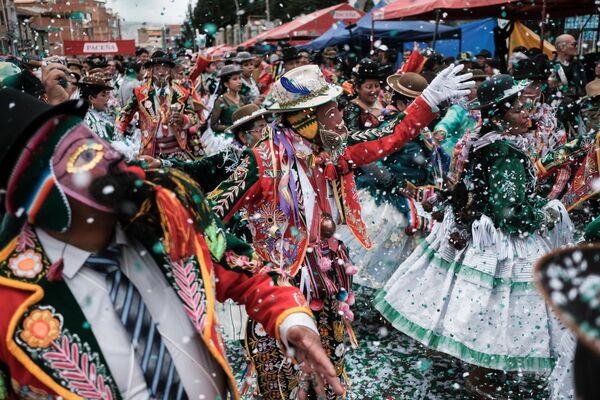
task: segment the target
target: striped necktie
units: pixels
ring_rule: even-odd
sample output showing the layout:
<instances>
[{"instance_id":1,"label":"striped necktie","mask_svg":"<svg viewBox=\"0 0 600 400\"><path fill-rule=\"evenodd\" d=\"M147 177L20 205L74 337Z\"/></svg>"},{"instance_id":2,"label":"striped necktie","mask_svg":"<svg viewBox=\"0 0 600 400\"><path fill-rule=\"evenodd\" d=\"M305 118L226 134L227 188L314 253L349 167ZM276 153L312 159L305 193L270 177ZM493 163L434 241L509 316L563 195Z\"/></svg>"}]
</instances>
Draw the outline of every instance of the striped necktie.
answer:
<instances>
[{"instance_id":1,"label":"striped necktie","mask_svg":"<svg viewBox=\"0 0 600 400\"><path fill-rule=\"evenodd\" d=\"M119 267L120 250L117 246L108 248L100 253L91 255L86 261L86 265L106 275L106 281L110 297L118 317L128 333L133 345L152 399L174 400L188 399L176 370L175 365L153 320L139 292Z\"/></svg>"}]
</instances>

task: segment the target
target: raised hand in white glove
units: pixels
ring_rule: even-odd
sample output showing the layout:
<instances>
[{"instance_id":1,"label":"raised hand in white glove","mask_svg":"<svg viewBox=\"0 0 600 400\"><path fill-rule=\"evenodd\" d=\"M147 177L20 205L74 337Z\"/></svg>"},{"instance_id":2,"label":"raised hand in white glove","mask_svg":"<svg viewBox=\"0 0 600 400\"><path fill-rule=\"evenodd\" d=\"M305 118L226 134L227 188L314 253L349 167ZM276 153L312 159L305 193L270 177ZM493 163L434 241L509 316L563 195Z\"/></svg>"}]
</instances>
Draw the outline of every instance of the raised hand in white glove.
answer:
<instances>
[{"instance_id":1,"label":"raised hand in white glove","mask_svg":"<svg viewBox=\"0 0 600 400\"><path fill-rule=\"evenodd\" d=\"M438 74L422 93L422 96L427 103L433 108L438 106L443 101L452 97L469 95L470 89L475 86L475 82L471 80L473 73L457 74L464 69L464 65L461 64L456 66L451 65Z\"/></svg>"}]
</instances>

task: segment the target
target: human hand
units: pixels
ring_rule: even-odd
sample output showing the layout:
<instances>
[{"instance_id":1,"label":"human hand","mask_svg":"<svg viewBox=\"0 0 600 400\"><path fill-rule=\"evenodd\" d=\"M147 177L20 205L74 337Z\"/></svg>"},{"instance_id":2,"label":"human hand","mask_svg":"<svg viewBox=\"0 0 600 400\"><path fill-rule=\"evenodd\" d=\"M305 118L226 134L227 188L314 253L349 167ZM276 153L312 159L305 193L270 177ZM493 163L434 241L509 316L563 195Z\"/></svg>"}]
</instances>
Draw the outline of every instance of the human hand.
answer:
<instances>
[{"instance_id":1,"label":"human hand","mask_svg":"<svg viewBox=\"0 0 600 400\"><path fill-rule=\"evenodd\" d=\"M306 327L297 325L290 328L287 332L287 339L289 344L295 348L295 358L300 364L302 378L298 398L301 400L307 399L309 386L312 384L316 395L320 398L325 395L325 382L329 385L336 394L341 395L344 393L344 389L340 381L337 377L335 369L322 347L320 337L312 330Z\"/></svg>"},{"instance_id":2,"label":"human hand","mask_svg":"<svg viewBox=\"0 0 600 400\"><path fill-rule=\"evenodd\" d=\"M157 159L147 155L139 155L138 160L144 163L145 163L145 167L149 169L154 169L159 168L163 165L160 159Z\"/></svg>"},{"instance_id":3,"label":"human hand","mask_svg":"<svg viewBox=\"0 0 600 400\"><path fill-rule=\"evenodd\" d=\"M436 107L442 102L452 97L463 96L470 94L470 89L475 86L475 82L471 79L473 74L469 73L458 75L463 69L465 65L461 64L457 66L451 65L438 74L422 93L422 96L431 107Z\"/></svg>"},{"instance_id":4,"label":"human hand","mask_svg":"<svg viewBox=\"0 0 600 400\"><path fill-rule=\"evenodd\" d=\"M182 125L183 127L184 122L184 118L183 114L177 112L171 113L169 119L169 124L181 128Z\"/></svg>"},{"instance_id":5,"label":"human hand","mask_svg":"<svg viewBox=\"0 0 600 400\"><path fill-rule=\"evenodd\" d=\"M71 75L71 71L64 65L57 63L51 63L42 68L42 80L48 100L48 103L52 105L56 105L69 100L69 94L67 90L69 85L75 83L75 78Z\"/></svg>"}]
</instances>

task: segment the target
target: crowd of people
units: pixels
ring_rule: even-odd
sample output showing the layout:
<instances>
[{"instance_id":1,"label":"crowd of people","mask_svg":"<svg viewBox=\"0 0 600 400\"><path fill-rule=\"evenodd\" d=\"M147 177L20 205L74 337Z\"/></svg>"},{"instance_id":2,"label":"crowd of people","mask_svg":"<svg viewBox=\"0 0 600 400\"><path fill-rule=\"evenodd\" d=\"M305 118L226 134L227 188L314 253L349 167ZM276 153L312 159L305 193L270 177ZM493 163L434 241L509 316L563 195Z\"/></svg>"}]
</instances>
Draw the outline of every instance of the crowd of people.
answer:
<instances>
[{"instance_id":1,"label":"crowd of people","mask_svg":"<svg viewBox=\"0 0 600 400\"><path fill-rule=\"evenodd\" d=\"M417 46L400 54L380 44L365 59L333 46L313 53L286 44L255 46L216 56L183 49L138 51L135 58L91 56L86 59L51 57L39 62L10 56L0 61L0 154L3 222L0 231L0 398L199 399L237 398L250 393L260 399L353 398L344 360L347 348L360 346L353 329L356 284L378 289L369 303L393 327L427 347L472 365L466 387L476 399L513 398L502 390L502 382L533 374L546 377L552 399L600 399L600 387L594 378L600 364L599 269L597 246L586 243L600 240L600 204L597 194L600 175L600 63L590 72L578 59L577 39L567 34L558 36L553 60L537 49L516 48L505 64L486 50L453 58ZM217 304L229 299L243 304L248 318L242 334L250 368L240 389L229 366ZM535 397L546 388L538 387L527 393Z\"/></svg>"}]
</instances>

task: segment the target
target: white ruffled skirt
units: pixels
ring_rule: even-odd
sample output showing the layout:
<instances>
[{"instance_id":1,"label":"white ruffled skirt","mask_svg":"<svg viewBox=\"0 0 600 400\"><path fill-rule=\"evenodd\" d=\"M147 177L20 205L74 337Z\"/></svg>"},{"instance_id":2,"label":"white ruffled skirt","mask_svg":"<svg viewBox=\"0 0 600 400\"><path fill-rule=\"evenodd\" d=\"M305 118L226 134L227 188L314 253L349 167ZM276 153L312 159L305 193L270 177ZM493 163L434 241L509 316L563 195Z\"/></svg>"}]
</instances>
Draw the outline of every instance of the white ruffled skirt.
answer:
<instances>
[{"instance_id":1,"label":"white ruffled skirt","mask_svg":"<svg viewBox=\"0 0 600 400\"><path fill-rule=\"evenodd\" d=\"M340 238L347 246L352 262L359 267L359 271L352 281L360 285L376 289L381 288L393 274L396 269L412 252L423 237L422 233L418 232L411 236L405 234L404 230L407 226L407 218L388 202L378 205L372 195L366 190L361 190L358 195L361 206L363 220L367 228L373 247L367 251L354 237L348 228L340 229Z\"/></svg>"},{"instance_id":2,"label":"white ruffled skirt","mask_svg":"<svg viewBox=\"0 0 600 400\"><path fill-rule=\"evenodd\" d=\"M535 261L553 248L571 242L572 225L563 205L555 200L546 205L560 211L561 219L546 237L534 234L524 238L505 234L494 226L493 222L485 215L472 225L472 239L463 250L457 250L447 241L454 228L454 219L451 211L446 212L444 222L434 225L432 232L397 270L376 297L375 306L397 329L435 350L454 356L465 362L488 368L509 371L550 371L555 365L558 344L564 329L537 291L533 281L532 269Z\"/></svg>"}]
</instances>

